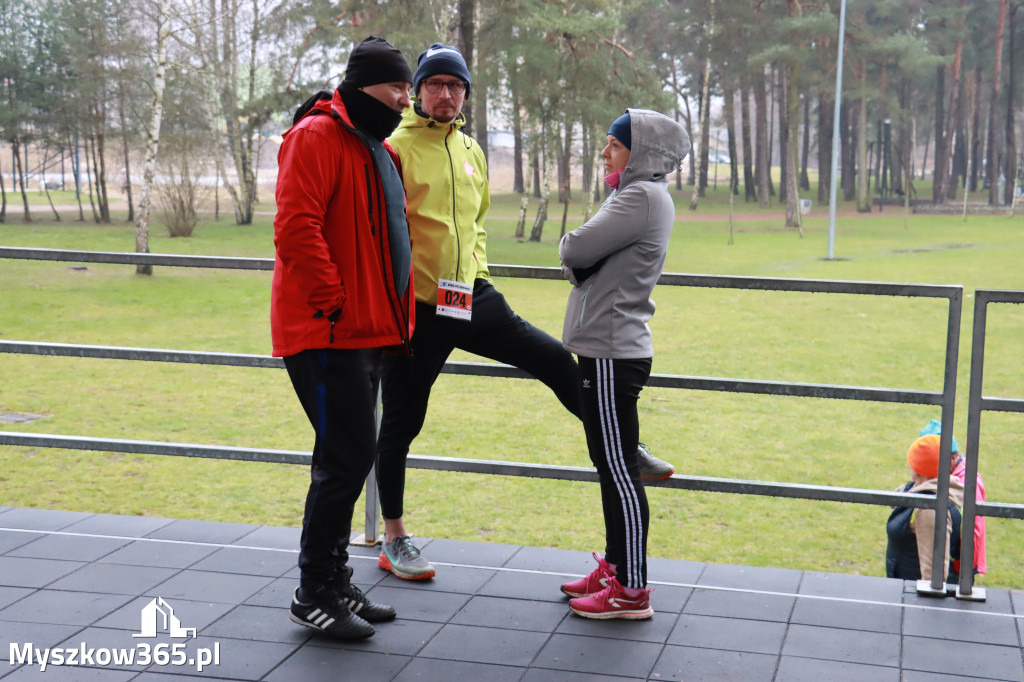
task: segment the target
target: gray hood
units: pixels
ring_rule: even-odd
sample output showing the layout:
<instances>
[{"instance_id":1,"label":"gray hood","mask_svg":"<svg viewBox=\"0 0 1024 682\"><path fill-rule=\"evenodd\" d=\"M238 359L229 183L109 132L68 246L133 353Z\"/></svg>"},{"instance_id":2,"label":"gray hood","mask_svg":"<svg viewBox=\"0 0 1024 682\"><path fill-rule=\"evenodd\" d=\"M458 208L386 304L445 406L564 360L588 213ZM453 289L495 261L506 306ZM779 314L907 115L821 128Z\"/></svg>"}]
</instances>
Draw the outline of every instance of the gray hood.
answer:
<instances>
[{"instance_id":1,"label":"gray hood","mask_svg":"<svg viewBox=\"0 0 1024 682\"><path fill-rule=\"evenodd\" d=\"M626 110L630 116L630 126L631 144L629 161L621 176L620 188L636 180L660 180L677 169L691 150L690 138L682 125L661 113L649 110L631 108Z\"/></svg>"},{"instance_id":2,"label":"gray hood","mask_svg":"<svg viewBox=\"0 0 1024 682\"><path fill-rule=\"evenodd\" d=\"M675 215L674 203L668 189L667 174L678 168L691 147L683 126L654 111L630 109L630 160L620 177L620 185L592 218L562 238L558 249L563 269L574 286L569 296L563 328L563 346L571 352L592 358L635 359L653 357L653 341L648 323L656 307L651 295L664 266Z\"/></svg>"}]
</instances>

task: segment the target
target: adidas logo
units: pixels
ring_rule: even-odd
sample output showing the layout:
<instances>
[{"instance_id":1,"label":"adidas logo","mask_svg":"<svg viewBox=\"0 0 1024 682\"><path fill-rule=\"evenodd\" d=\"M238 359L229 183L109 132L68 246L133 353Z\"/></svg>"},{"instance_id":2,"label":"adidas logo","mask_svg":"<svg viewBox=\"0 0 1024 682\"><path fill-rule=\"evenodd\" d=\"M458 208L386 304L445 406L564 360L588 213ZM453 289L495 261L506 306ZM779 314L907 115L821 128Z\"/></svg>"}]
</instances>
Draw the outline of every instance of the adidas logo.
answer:
<instances>
[{"instance_id":1,"label":"adidas logo","mask_svg":"<svg viewBox=\"0 0 1024 682\"><path fill-rule=\"evenodd\" d=\"M589 379L583 379L582 385L584 389L588 389L591 387L591 383Z\"/></svg>"},{"instance_id":2,"label":"adidas logo","mask_svg":"<svg viewBox=\"0 0 1024 682\"><path fill-rule=\"evenodd\" d=\"M334 622L334 618L331 617L318 608L317 608L307 616L307 620L315 626L321 629L326 629Z\"/></svg>"}]
</instances>

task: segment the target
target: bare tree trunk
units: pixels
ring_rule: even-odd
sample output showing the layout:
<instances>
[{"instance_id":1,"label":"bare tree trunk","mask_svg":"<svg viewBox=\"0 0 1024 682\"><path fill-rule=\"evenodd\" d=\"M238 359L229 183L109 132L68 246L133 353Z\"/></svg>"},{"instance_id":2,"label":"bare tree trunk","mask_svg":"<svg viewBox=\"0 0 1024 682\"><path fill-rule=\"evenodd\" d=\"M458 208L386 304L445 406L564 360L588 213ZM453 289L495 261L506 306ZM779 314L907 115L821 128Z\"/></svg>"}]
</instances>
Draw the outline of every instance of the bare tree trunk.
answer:
<instances>
[{"instance_id":1,"label":"bare tree trunk","mask_svg":"<svg viewBox=\"0 0 1024 682\"><path fill-rule=\"evenodd\" d=\"M583 222L588 221L595 212L594 207L595 202L600 200L599 190L603 184L602 172L603 168L602 164L590 161L595 164L591 172L594 179L594 191L587 190L584 211ZM587 159L596 159L603 161L593 150Z\"/></svg>"},{"instance_id":2,"label":"bare tree trunk","mask_svg":"<svg viewBox=\"0 0 1024 682\"><path fill-rule=\"evenodd\" d=\"M777 94L777 75L776 70L774 66L769 69L770 77L766 83L766 110L768 118L766 129L767 139L767 146L766 163L768 170L767 177L769 197L776 197L776 192L771 171L773 165L775 146L774 138L776 127L774 119L775 113L775 103L778 99Z\"/></svg>"},{"instance_id":3,"label":"bare tree trunk","mask_svg":"<svg viewBox=\"0 0 1024 682\"><path fill-rule=\"evenodd\" d=\"M961 80L955 117L947 120L953 122L953 134L951 138L953 142L951 172L948 178L946 200L954 200L962 178L966 182L966 162L968 154L969 140L967 133L967 111L971 107L965 91L969 75Z\"/></svg>"},{"instance_id":4,"label":"bare tree trunk","mask_svg":"<svg viewBox=\"0 0 1024 682\"><path fill-rule=\"evenodd\" d=\"M1005 184L1004 197L1005 203L1011 206L1011 212L1014 205L1017 174L1017 148L1015 130L1015 72L1014 61L1012 57L1008 62L1008 76L1007 103L1005 125L1006 146L1004 161L1004 170ZM1019 4L1015 4L1010 12L1008 49L1011 56L1015 53L1015 22L1017 10L1023 6Z\"/></svg>"},{"instance_id":5,"label":"bare tree trunk","mask_svg":"<svg viewBox=\"0 0 1024 682\"><path fill-rule=\"evenodd\" d=\"M946 180L939 178L947 172L948 160L946 149L945 129L946 103L946 66L938 66L936 72L936 86L934 108L934 156L932 201L937 204L944 203L945 199L945 192L942 186Z\"/></svg>"},{"instance_id":6,"label":"bare tree trunk","mask_svg":"<svg viewBox=\"0 0 1024 682\"><path fill-rule=\"evenodd\" d=\"M488 115L487 117L488 101L488 90L482 82L473 90L474 110L474 114L476 118L476 134L474 137L481 148L485 158L489 160ZM490 170L490 166L488 163L488 174Z\"/></svg>"},{"instance_id":7,"label":"bare tree trunk","mask_svg":"<svg viewBox=\"0 0 1024 682\"><path fill-rule=\"evenodd\" d=\"M954 54L954 59L951 67L952 79L949 90L949 102L943 138L943 147L941 157L937 145L936 152L936 185L933 195L936 203L945 203L952 185L949 166L959 106L960 76L962 62L963 44L962 39L957 41ZM961 8L965 7L967 0L961 0Z\"/></svg>"},{"instance_id":8,"label":"bare tree trunk","mask_svg":"<svg viewBox=\"0 0 1024 682\"><path fill-rule=\"evenodd\" d=\"M694 185L689 208L692 211L697 209L699 197L705 196L707 183L710 131L710 56L704 61L704 69L702 77L700 106L699 113L699 124L700 128L699 169L697 180Z\"/></svg>"},{"instance_id":9,"label":"bare tree trunk","mask_svg":"<svg viewBox=\"0 0 1024 682\"><path fill-rule=\"evenodd\" d=\"M780 176L779 199L783 202L788 202L787 192L789 188L790 180L788 176L791 166L789 158L790 146L790 132L788 105L789 96L788 78L790 70L788 66L783 66L777 73L777 104L779 124L779 146Z\"/></svg>"},{"instance_id":10,"label":"bare tree trunk","mask_svg":"<svg viewBox=\"0 0 1024 682\"><path fill-rule=\"evenodd\" d=\"M680 92L678 84L678 71L676 67L675 55L671 56L672 82L673 90L676 94ZM675 175L675 183L677 192L682 189L682 169L680 166ZM680 121L681 113L677 104L673 109L674 113L674 119L678 124ZM594 195L597 200L597 191L595 187Z\"/></svg>"},{"instance_id":11,"label":"bare tree trunk","mask_svg":"<svg viewBox=\"0 0 1024 682\"><path fill-rule=\"evenodd\" d=\"M857 136L856 128L853 124L860 106L860 99L847 99L848 105L840 108L840 180L843 191L844 202L854 200L856 196L856 158Z\"/></svg>"},{"instance_id":12,"label":"bare tree trunk","mask_svg":"<svg viewBox=\"0 0 1024 682\"><path fill-rule=\"evenodd\" d=\"M42 184L49 205L54 215L55 222L61 222L61 217L54 204L50 190L45 180L45 173Z\"/></svg>"},{"instance_id":13,"label":"bare tree trunk","mask_svg":"<svg viewBox=\"0 0 1024 682\"><path fill-rule=\"evenodd\" d=\"M23 163L21 157L21 145L17 137L12 142L12 155L14 159L14 179L21 178L21 193L23 202L24 214L24 222L32 222L29 206L27 198L26 183L24 182L25 174Z\"/></svg>"},{"instance_id":14,"label":"bare tree trunk","mask_svg":"<svg viewBox=\"0 0 1024 682\"><path fill-rule=\"evenodd\" d=\"M768 207L769 185L767 111L765 92L765 81L763 73L759 73L755 76L754 89L754 95L757 120L756 132L755 170L757 177L757 192L759 207L764 208Z\"/></svg>"},{"instance_id":15,"label":"bare tree trunk","mask_svg":"<svg viewBox=\"0 0 1024 682\"><path fill-rule=\"evenodd\" d=\"M170 0L161 0L157 17L156 66L153 83L152 115L146 131L147 141L142 186L140 192L140 203L136 226L136 253L149 253L149 218L152 196L152 185L155 174L156 162L159 146L167 65L167 42L169 38L169 24ZM140 275L152 275L152 264L138 264L135 272Z\"/></svg>"},{"instance_id":16,"label":"bare tree trunk","mask_svg":"<svg viewBox=\"0 0 1024 682\"><path fill-rule=\"evenodd\" d=\"M736 192L738 184L738 173L737 150L735 130L735 97L737 92L731 85L725 89L723 113L724 113L727 131L727 145L730 162L730 192Z\"/></svg>"},{"instance_id":17,"label":"bare tree trunk","mask_svg":"<svg viewBox=\"0 0 1024 682\"><path fill-rule=\"evenodd\" d=\"M256 118L251 115L240 120L245 112L238 99L243 87L238 72L237 38L238 31L236 20L238 13L237 0L221 0L221 10L216 10L216 0L210 0L210 16L220 18L210 24L214 35L213 42L212 69L216 80L220 107L224 122L226 138L236 174L237 188L224 177L225 187L232 201L237 225L246 225L252 222L255 193L255 170L253 166ZM259 31L259 16L254 14L250 37L250 62L247 80L248 102L254 101L258 63L255 54ZM216 28L219 22L222 28L218 42Z\"/></svg>"},{"instance_id":18,"label":"bare tree trunk","mask_svg":"<svg viewBox=\"0 0 1024 682\"><path fill-rule=\"evenodd\" d=\"M969 99L970 119L970 134L966 137L970 141L968 150L969 154L968 163L970 170L965 172L965 187L969 186L972 192L978 189L978 177L980 170L978 162L981 142L982 127L981 122L981 104L980 100L982 88L983 76L982 64L978 64L973 74L968 74L968 89L971 94Z\"/></svg>"},{"instance_id":19,"label":"bare tree trunk","mask_svg":"<svg viewBox=\"0 0 1024 682\"><path fill-rule=\"evenodd\" d=\"M798 227L801 238L803 237L802 218L800 211L800 199L798 185L797 162L799 150L798 128L800 119L800 99L799 88L800 70L798 65L794 64L785 70L786 77L785 81L787 86L784 98L787 105L787 112L786 121L788 149L785 159L787 170L786 178L787 182L786 191L786 227Z\"/></svg>"},{"instance_id":20,"label":"bare tree trunk","mask_svg":"<svg viewBox=\"0 0 1024 682\"><path fill-rule=\"evenodd\" d=\"M831 185L831 163L833 142L832 137L832 130L834 123L834 100L827 97L824 90L819 90L818 95L817 137L818 143L817 157L819 172L817 199L820 204L826 204L829 199L829 189Z\"/></svg>"},{"instance_id":21,"label":"bare tree trunk","mask_svg":"<svg viewBox=\"0 0 1024 682\"><path fill-rule=\"evenodd\" d=\"M754 155L752 150L751 133L750 87L745 81L741 89L741 131L743 155L744 195L746 203L757 199L756 184L754 180Z\"/></svg>"},{"instance_id":22,"label":"bare tree trunk","mask_svg":"<svg viewBox=\"0 0 1024 682\"><path fill-rule=\"evenodd\" d=\"M519 214L515 234L515 238L520 241L524 238L525 232L525 226L530 194L529 192L524 191L521 193ZM531 135L532 140L531 145L534 148L530 151L532 158L536 159L536 155L537 135Z\"/></svg>"},{"instance_id":23,"label":"bare tree trunk","mask_svg":"<svg viewBox=\"0 0 1024 682\"><path fill-rule=\"evenodd\" d=\"M127 222L134 222L134 206L132 190L131 173L131 166L126 123L126 109L125 102L124 85L123 81L119 81L118 86L119 110L119 117L122 134L125 179L124 186L128 208Z\"/></svg>"},{"instance_id":24,"label":"bare tree trunk","mask_svg":"<svg viewBox=\"0 0 1024 682\"><path fill-rule=\"evenodd\" d=\"M2 164L0 164L0 224L6 224L7 202L7 194L5 184L3 180L3 175Z\"/></svg>"},{"instance_id":25,"label":"bare tree trunk","mask_svg":"<svg viewBox=\"0 0 1024 682\"><path fill-rule=\"evenodd\" d=\"M994 54L992 94L989 109L987 144L987 163L986 167L989 186L989 197L988 201L990 205L998 205L1001 201L999 194L998 181L1001 164L999 162L999 146L997 138L997 111L1001 88L1002 53L1008 4L1008 0L1001 0L998 18ZM1011 178L1004 178L1005 182L1009 183Z\"/></svg>"},{"instance_id":26,"label":"bare tree trunk","mask_svg":"<svg viewBox=\"0 0 1024 682\"><path fill-rule=\"evenodd\" d=\"M456 43L472 73L474 73L475 21L475 0L458 0L458 31ZM463 130L467 135L474 136L475 131L473 106L463 108L466 119L466 123Z\"/></svg>"},{"instance_id":27,"label":"bare tree trunk","mask_svg":"<svg viewBox=\"0 0 1024 682\"><path fill-rule=\"evenodd\" d=\"M810 97L805 97L804 102L804 106L802 136L802 144L800 168L799 181L799 189L806 190L810 189L808 170L808 162L811 144L810 131L811 126Z\"/></svg>"},{"instance_id":28,"label":"bare tree trunk","mask_svg":"<svg viewBox=\"0 0 1024 682\"><path fill-rule=\"evenodd\" d=\"M571 197L570 178L572 138L572 125L568 120L565 124L564 139L560 141L557 155L558 173L558 199L559 203L567 203Z\"/></svg>"},{"instance_id":29,"label":"bare tree trunk","mask_svg":"<svg viewBox=\"0 0 1024 682\"><path fill-rule=\"evenodd\" d=\"M542 179L543 189L538 206L538 209L534 224L528 241L535 242L540 242L544 225L547 219L548 207L550 195L550 190L551 178L553 174L553 165L552 156L547 149L542 149L543 163L543 177ZM545 134L545 140L549 137Z\"/></svg>"},{"instance_id":30,"label":"bare tree trunk","mask_svg":"<svg viewBox=\"0 0 1024 682\"><path fill-rule=\"evenodd\" d=\"M513 88L511 93L512 97L512 114L514 146L514 157L513 161L514 175L513 191L520 194L525 194L525 184L523 168L523 138L522 119L517 90Z\"/></svg>"},{"instance_id":31,"label":"bare tree trunk","mask_svg":"<svg viewBox=\"0 0 1024 682\"><path fill-rule=\"evenodd\" d=\"M534 197L539 199L541 196L541 175L539 154L540 154L538 146L534 145L531 164L532 165L533 187L533 193Z\"/></svg>"},{"instance_id":32,"label":"bare tree trunk","mask_svg":"<svg viewBox=\"0 0 1024 682\"><path fill-rule=\"evenodd\" d=\"M104 135L102 129L97 129L92 139L91 149L92 153L93 175L95 179L96 188L97 222L104 223L110 223L109 204L106 194L105 167L103 148Z\"/></svg>"},{"instance_id":33,"label":"bare tree trunk","mask_svg":"<svg viewBox=\"0 0 1024 682\"><path fill-rule=\"evenodd\" d=\"M127 222L134 222L135 216L135 210L133 196L133 185L131 178L130 146L128 137L127 114L124 71L125 67L123 58L118 57L119 74L117 78L118 106L118 114L122 140L124 181L122 188L125 194L128 207ZM118 41L124 38L124 18L120 12L115 12L115 29Z\"/></svg>"},{"instance_id":34,"label":"bare tree trunk","mask_svg":"<svg viewBox=\"0 0 1024 682\"><path fill-rule=\"evenodd\" d=\"M695 137L693 129L693 118L688 99L684 98L682 100L686 109L685 118L685 126L689 139L692 141ZM686 184L693 186L696 182L696 154L692 151L687 157L688 161L688 175Z\"/></svg>"},{"instance_id":35,"label":"bare tree trunk","mask_svg":"<svg viewBox=\"0 0 1024 682\"><path fill-rule=\"evenodd\" d=\"M925 141L925 146L923 154L920 177L922 181L926 178L926 171L928 158L929 148L931 140L931 136L926 136Z\"/></svg>"},{"instance_id":36,"label":"bare tree trunk","mask_svg":"<svg viewBox=\"0 0 1024 682\"><path fill-rule=\"evenodd\" d=\"M857 153L858 157L857 188L857 212L870 212L871 208L870 201L868 183L867 132L867 108L863 96L859 102L857 123L858 137ZM864 60L861 60L857 67L857 75L861 92L865 92L866 84L866 73L867 69Z\"/></svg>"},{"instance_id":37,"label":"bare tree trunk","mask_svg":"<svg viewBox=\"0 0 1024 682\"><path fill-rule=\"evenodd\" d=\"M583 121L581 128L581 154L580 158L581 166L581 187L583 195L589 205L589 199L592 194L592 184L595 180L593 172L592 160L594 156L594 127Z\"/></svg>"},{"instance_id":38,"label":"bare tree trunk","mask_svg":"<svg viewBox=\"0 0 1024 682\"><path fill-rule=\"evenodd\" d=\"M974 107L976 103L975 92L978 88L976 82L977 73L968 73L965 84L966 93L965 99L968 109L967 115L964 117L967 127L965 138L971 140L972 134L976 135L976 130L972 130L975 122L975 114ZM964 174L964 187L962 217L963 222L967 221L968 205L968 199L971 191L970 180L976 145L966 144L964 150L966 154Z\"/></svg>"},{"instance_id":39,"label":"bare tree trunk","mask_svg":"<svg viewBox=\"0 0 1024 682\"><path fill-rule=\"evenodd\" d=\"M87 183L87 196L89 200L94 222L98 224L101 222L93 192L94 186L95 166L90 166L91 159L94 159L94 151L93 136L90 134L85 137L85 152L86 160L85 164Z\"/></svg>"},{"instance_id":40,"label":"bare tree trunk","mask_svg":"<svg viewBox=\"0 0 1024 682\"><path fill-rule=\"evenodd\" d=\"M514 236L517 240L521 241L523 239L525 232L525 225L527 212L529 201L529 193L523 192L521 194L519 214L516 228Z\"/></svg>"}]
</instances>

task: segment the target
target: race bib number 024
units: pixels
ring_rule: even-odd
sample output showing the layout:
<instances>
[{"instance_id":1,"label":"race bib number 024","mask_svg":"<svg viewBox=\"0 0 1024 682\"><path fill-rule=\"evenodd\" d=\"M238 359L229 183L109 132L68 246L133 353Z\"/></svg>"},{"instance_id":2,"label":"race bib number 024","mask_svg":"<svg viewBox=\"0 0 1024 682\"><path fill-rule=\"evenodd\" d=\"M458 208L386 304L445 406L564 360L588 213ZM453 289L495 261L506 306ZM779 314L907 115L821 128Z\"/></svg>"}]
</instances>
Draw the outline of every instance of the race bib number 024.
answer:
<instances>
[{"instance_id":1,"label":"race bib number 024","mask_svg":"<svg viewBox=\"0 0 1024 682\"><path fill-rule=\"evenodd\" d=\"M438 283L438 293L436 315L469 321L472 314L472 300L473 290L470 285L455 281L440 279Z\"/></svg>"}]
</instances>

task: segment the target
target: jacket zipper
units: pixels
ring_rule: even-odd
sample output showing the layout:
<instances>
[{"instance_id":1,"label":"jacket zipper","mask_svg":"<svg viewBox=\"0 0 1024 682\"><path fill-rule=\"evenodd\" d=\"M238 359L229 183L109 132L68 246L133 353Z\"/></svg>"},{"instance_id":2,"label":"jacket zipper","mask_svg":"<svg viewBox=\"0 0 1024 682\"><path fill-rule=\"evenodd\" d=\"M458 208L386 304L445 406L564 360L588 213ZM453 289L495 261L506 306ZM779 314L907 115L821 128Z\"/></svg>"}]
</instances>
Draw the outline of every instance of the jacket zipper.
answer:
<instances>
[{"instance_id":1,"label":"jacket zipper","mask_svg":"<svg viewBox=\"0 0 1024 682\"><path fill-rule=\"evenodd\" d=\"M371 222L370 226L371 230L371 235L376 235L375 225L373 218L374 205L371 187L371 179L368 165L364 164L364 172L366 183L366 187L368 206L368 211L371 217Z\"/></svg>"},{"instance_id":2,"label":"jacket zipper","mask_svg":"<svg viewBox=\"0 0 1024 682\"><path fill-rule=\"evenodd\" d=\"M450 175L452 186L452 225L454 226L457 249L456 254L457 258L454 279L458 282L461 271L461 238L457 219L458 213L456 203L457 196L454 163L449 146L449 139L454 133L453 128L449 127L449 131L445 136L444 143L446 153L448 157ZM470 281L468 284L473 285Z\"/></svg>"}]
</instances>

